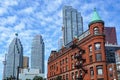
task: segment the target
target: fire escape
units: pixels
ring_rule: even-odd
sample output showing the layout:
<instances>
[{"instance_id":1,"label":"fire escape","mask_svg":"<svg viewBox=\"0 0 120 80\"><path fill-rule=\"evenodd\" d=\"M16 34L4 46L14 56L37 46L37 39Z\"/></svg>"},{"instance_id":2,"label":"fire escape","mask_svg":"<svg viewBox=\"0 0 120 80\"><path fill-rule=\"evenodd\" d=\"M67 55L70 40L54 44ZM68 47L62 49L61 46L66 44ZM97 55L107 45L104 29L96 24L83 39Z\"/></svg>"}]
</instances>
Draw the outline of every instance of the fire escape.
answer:
<instances>
[{"instance_id":1,"label":"fire escape","mask_svg":"<svg viewBox=\"0 0 120 80\"><path fill-rule=\"evenodd\" d=\"M84 77L87 72L87 71L88 70L84 69L83 65L86 61L86 59L83 59L82 55L85 53L85 50L82 50L77 44L76 46L76 42L73 41L73 43L70 47L73 49L77 48L79 50L78 53L73 57L76 59L75 68L78 69L79 73L80 73L78 77L77 76L76 80L83 80Z\"/></svg>"}]
</instances>

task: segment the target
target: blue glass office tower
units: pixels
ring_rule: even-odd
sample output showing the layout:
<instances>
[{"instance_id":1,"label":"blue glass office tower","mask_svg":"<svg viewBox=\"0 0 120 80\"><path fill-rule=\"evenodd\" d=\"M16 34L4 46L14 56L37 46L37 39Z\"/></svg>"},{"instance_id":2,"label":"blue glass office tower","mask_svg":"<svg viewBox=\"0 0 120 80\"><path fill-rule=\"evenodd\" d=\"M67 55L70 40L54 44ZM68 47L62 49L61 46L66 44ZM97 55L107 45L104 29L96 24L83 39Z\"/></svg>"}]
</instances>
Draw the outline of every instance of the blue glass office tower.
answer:
<instances>
[{"instance_id":1,"label":"blue glass office tower","mask_svg":"<svg viewBox=\"0 0 120 80\"><path fill-rule=\"evenodd\" d=\"M17 33L16 36L12 41L9 46L9 48L8 53L6 57L6 67L5 74L5 78L9 77L13 77L17 78L17 71L18 67L21 67L22 69L23 65L23 49L20 39L19 40L17 36L19 35Z\"/></svg>"},{"instance_id":2,"label":"blue glass office tower","mask_svg":"<svg viewBox=\"0 0 120 80\"><path fill-rule=\"evenodd\" d=\"M75 9L72 8L72 6L64 6L63 11L63 35L64 45L66 45L73 40L74 36L75 37L77 38L81 33L82 35L83 29L83 20L80 12L79 12Z\"/></svg>"},{"instance_id":3,"label":"blue glass office tower","mask_svg":"<svg viewBox=\"0 0 120 80\"><path fill-rule=\"evenodd\" d=\"M41 35L36 35L33 39L32 43L31 56L31 68L34 69L39 69L40 73L44 73L44 43Z\"/></svg>"}]
</instances>

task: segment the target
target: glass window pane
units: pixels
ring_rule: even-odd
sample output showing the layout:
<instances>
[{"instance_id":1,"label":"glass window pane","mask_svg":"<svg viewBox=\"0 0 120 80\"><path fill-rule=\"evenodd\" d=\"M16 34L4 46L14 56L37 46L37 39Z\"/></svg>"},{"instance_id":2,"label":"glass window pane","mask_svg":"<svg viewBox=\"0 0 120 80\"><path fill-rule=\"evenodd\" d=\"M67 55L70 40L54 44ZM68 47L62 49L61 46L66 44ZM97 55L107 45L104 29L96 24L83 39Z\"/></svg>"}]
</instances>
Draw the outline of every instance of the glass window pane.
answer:
<instances>
[{"instance_id":1,"label":"glass window pane","mask_svg":"<svg viewBox=\"0 0 120 80\"><path fill-rule=\"evenodd\" d=\"M91 54L92 50L92 45L90 45L89 47L89 51Z\"/></svg>"},{"instance_id":2,"label":"glass window pane","mask_svg":"<svg viewBox=\"0 0 120 80\"><path fill-rule=\"evenodd\" d=\"M97 66L97 71L98 75L103 75L103 67L101 66Z\"/></svg>"},{"instance_id":3,"label":"glass window pane","mask_svg":"<svg viewBox=\"0 0 120 80\"><path fill-rule=\"evenodd\" d=\"M102 56L100 52L99 54L96 54L96 61L101 61L102 60Z\"/></svg>"},{"instance_id":4,"label":"glass window pane","mask_svg":"<svg viewBox=\"0 0 120 80\"><path fill-rule=\"evenodd\" d=\"M95 50L100 50L101 46L100 47L100 43L95 43Z\"/></svg>"}]
</instances>

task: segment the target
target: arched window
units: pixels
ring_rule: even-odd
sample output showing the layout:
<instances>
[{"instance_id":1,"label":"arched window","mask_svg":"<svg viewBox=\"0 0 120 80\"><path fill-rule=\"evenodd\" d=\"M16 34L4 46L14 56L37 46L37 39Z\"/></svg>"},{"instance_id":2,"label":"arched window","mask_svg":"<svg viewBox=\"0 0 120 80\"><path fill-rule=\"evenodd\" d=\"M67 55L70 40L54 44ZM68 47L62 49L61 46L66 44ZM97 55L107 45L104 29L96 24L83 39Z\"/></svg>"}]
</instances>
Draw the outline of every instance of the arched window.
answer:
<instances>
[{"instance_id":1,"label":"arched window","mask_svg":"<svg viewBox=\"0 0 120 80\"><path fill-rule=\"evenodd\" d=\"M98 34L99 33L99 29L100 28L96 27L94 29L94 34Z\"/></svg>"},{"instance_id":2,"label":"arched window","mask_svg":"<svg viewBox=\"0 0 120 80\"><path fill-rule=\"evenodd\" d=\"M100 50L101 49L101 45L98 41L96 44L95 42L95 50Z\"/></svg>"}]
</instances>

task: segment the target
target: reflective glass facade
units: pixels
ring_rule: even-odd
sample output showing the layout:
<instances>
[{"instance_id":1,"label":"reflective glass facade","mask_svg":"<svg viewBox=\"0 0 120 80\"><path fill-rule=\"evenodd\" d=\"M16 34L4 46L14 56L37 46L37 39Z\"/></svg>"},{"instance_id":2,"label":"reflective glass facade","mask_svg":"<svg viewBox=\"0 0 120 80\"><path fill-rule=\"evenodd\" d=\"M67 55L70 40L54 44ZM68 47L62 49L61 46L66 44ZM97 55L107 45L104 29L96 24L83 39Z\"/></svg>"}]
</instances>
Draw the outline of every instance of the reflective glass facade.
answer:
<instances>
[{"instance_id":1,"label":"reflective glass facade","mask_svg":"<svg viewBox=\"0 0 120 80\"><path fill-rule=\"evenodd\" d=\"M71 6L65 6L63 9L63 33L64 45L65 45L72 41L74 37L78 37L81 33L82 35L83 29L83 22L82 17L79 11L78 13L77 10L72 8Z\"/></svg>"},{"instance_id":2,"label":"reflective glass facade","mask_svg":"<svg viewBox=\"0 0 120 80\"><path fill-rule=\"evenodd\" d=\"M44 43L41 35L36 35L33 40L32 44L31 55L31 68L34 69L39 69L40 74L41 73L44 73Z\"/></svg>"},{"instance_id":3,"label":"reflective glass facade","mask_svg":"<svg viewBox=\"0 0 120 80\"><path fill-rule=\"evenodd\" d=\"M18 66L21 67L23 67L23 48L21 43L19 39L17 38L13 39L13 40L9 46L9 48L6 61L6 67L5 78L8 77L10 77L11 76L16 78L17 76L17 70Z\"/></svg>"},{"instance_id":4,"label":"reflective glass facade","mask_svg":"<svg viewBox=\"0 0 120 80\"><path fill-rule=\"evenodd\" d=\"M114 45L106 45L105 47L106 55L106 59L107 63L115 63L116 62L115 59L115 51L119 50L120 48L120 46Z\"/></svg>"}]
</instances>

